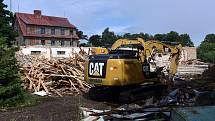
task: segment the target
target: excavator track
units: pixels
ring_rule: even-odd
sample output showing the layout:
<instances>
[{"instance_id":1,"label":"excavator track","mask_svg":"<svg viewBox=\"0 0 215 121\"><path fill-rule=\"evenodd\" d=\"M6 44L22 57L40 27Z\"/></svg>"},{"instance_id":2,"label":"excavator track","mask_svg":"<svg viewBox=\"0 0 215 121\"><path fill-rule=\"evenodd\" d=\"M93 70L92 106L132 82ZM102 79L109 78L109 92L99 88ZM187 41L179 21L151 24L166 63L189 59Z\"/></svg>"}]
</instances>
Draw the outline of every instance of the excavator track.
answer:
<instances>
[{"instance_id":1,"label":"excavator track","mask_svg":"<svg viewBox=\"0 0 215 121\"><path fill-rule=\"evenodd\" d=\"M152 85L134 85L126 87L111 87L97 86L90 89L88 93L90 99L92 99L98 101L103 101L117 103L124 103L128 104L133 102L142 100L146 99L150 97L159 97L165 95L166 90L167 92L167 87L166 85L158 84L154 84Z\"/></svg>"}]
</instances>

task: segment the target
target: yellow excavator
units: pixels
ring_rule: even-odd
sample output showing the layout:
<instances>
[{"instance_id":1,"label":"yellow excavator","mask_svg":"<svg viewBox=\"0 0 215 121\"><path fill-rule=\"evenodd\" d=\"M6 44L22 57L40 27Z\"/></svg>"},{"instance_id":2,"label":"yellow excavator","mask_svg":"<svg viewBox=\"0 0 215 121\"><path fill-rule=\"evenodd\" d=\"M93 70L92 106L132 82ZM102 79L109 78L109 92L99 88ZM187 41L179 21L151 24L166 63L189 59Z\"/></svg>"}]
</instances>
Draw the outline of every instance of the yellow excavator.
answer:
<instances>
[{"instance_id":1,"label":"yellow excavator","mask_svg":"<svg viewBox=\"0 0 215 121\"><path fill-rule=\"evenodd\" d=\"M182 48L181 44L172 46L158 41L153 40L145 41L140 38L135 39L120 39L115 42L112 46L110 50L102 48L95 50L95 54L90 56L88 61L86 61L84 74L85 76L85 81L91 84L95 85L95 87L104 92L106 88L110 88L115 90L118 92L123 88L127 90L133 90L138 87L138 91L140 87L141 89L143 83L152 82L157 82L161 83L165 85L170 84L170 80L176 73L181 53ZM158 87L154 87L153 89ZM135 92L129 91L135 93Z\"/></svg>"}]
</instances>

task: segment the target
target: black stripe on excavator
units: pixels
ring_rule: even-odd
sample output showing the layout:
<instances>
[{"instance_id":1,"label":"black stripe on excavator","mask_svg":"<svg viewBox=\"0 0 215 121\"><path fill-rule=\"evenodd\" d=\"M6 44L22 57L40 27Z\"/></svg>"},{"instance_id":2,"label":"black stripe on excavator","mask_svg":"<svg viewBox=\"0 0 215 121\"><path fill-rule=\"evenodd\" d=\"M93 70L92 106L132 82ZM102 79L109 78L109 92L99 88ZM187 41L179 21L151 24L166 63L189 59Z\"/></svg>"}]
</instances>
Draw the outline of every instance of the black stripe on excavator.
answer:
<instances>
[{"instance_id":1,"label":"black stripe on excavator","mask_svg":"<svg viewBox=\"0 0 215 121\"><path fill-rule=\"evenodd\" d=\"M106 74L106 70L107 60L110 59L135 59L137 58L130 54L101 54L99 55L93 55L89 57L88 72L88 77L101 78L105 78Z\"/></svg>"},{"instance_id":2,"label":"black stripe on excavator","mask_svg":"<svg viewBox=\"0 0 215 121\"><path fill-rule=\"evenodd\" d=\"M91 60L89 61L88 70L88 77L101 78L105 78L106 74L106 70L107 60Z\"/></svg>"}]
</instances>

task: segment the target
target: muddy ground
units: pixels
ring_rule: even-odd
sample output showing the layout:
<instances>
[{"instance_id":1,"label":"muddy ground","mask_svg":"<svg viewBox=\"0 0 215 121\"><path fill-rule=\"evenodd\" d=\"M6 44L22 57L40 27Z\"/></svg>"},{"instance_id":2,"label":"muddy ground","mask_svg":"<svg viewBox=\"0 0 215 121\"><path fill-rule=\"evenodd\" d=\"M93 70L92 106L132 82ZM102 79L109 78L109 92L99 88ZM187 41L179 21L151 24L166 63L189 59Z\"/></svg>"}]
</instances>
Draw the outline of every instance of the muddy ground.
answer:
<instances>
[{"instance_id":1,"label":"muddy ground","mask_svg":"<svg viewBox=\"0 0 215 121\"><path fill-rule=\"evenodd\" d=\"M38 104L34 106L29 107L17 108L0 111L0 121L78 121L82 118L81 113L79 107L85 107L97 109L108 109L109 107L108 105L102 102L93 101L83 97L84 96L66 96L62 97L49 97L44 99Z\"/></svg>"}]
</instances>

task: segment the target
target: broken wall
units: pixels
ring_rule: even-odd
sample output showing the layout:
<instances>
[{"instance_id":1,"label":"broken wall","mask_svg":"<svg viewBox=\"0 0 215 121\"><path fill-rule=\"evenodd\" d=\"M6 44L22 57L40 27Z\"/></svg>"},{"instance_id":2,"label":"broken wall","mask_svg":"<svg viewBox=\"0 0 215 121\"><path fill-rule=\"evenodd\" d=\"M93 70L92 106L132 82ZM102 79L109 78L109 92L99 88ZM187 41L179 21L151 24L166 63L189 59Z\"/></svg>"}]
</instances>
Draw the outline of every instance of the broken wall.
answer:
<instances>
[{"instance_id":1,"label":"broken wall","mask_svg":"<svg viewBox=\"0 0 215 121\"><path fill-rule=\"evenodd\" d=\"M20 51L25 55L33 55L44 56L45 58L49 58L53 57L58 58L67 58L76 56L73 54L75 53L79 53L81 50L90 55L91 55L91 51L93 47L80 47L82 48L78 47L42 47L31 46L27 47L21 47Z\"/></svg>"},{"instance_id":2,"label":"broken wall","mask_svg":"<svg viewBox=\"0 0 215 121\"><path fill-rule=\"evenodd\" d=\"M197 59L197 48L195 47L183 47L182 50L181 57L180 61L184 61L193 60Z\"/></svg>"}]
</instances>

